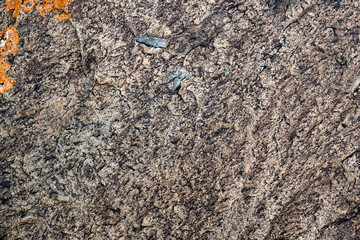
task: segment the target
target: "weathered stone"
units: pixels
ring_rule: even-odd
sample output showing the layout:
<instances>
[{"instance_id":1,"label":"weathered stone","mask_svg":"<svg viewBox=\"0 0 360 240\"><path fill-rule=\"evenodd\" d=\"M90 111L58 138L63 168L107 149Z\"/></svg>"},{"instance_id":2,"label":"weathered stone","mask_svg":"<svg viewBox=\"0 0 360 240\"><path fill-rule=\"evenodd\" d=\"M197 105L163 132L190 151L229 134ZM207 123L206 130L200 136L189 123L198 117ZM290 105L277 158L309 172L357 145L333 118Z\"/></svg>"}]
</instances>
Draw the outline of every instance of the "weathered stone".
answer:
<instances>
[{"instance_id":1,"label":"weathered stone","mask_svg":"<svg viewBox=\"0 0 360 240\"><path fill-rule=\"evenodd\" d=\"M358 14L359 4L355 1L183 1L158 1L76 0L69 6L70 20L60 23L53 17L59 12L52 12L44 18L35 11L20 14L16 23L9 13L0 12L0 26L16 25L20 39L17 55L9 60L12 68L6 73L15 80L13 88L0 97L0 190L0 238L9 239L303 239L359 239L360 233L360 166L360 94L351 94L359 76L360 52ZM167 40L167 48L150 54L135 40L139 35L156 36ZM169 91L166 78L182 66L191 74L191 81L182 81L180 90L174 94ZM5 9L4 0L0 8Z\"/></svg>"}]
</instances>

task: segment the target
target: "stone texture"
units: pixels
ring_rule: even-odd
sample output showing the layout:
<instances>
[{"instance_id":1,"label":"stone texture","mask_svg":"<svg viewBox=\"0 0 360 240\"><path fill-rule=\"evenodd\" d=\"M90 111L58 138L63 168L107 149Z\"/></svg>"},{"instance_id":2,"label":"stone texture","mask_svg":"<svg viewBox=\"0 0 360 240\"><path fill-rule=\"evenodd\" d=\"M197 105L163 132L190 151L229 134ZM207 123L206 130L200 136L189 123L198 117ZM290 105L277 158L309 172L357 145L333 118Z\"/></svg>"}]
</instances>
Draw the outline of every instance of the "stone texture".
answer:
<instances>
[{"instance_id":1,"label":"stone texture","mask_svg":"<svg viewBox=\"0 0 360 240\"><path fill-rule=\"evenodd\" d=\"M70 6L71 20L60 23L54 18L56 11L43 18L35 11L19 15L16 23L9 13L0 12L1 28L13 23L18 30L20 41L17 57L9 59L12 67L8 73L15 81L14 88L0 97L0 197L0 238L8 239L360 239L360 130L360 95L350 94L359 74L359 3L355 1L187 1L171 0L159 1L75 0ZM167 77L182 66L190 72L190 80L181 83L180 89L174 94L166 83ZM135 42L139 35L167 39L167 49L155 50ZM2 0L0 8L6 9Z\"/></svg>"}]
</instances>

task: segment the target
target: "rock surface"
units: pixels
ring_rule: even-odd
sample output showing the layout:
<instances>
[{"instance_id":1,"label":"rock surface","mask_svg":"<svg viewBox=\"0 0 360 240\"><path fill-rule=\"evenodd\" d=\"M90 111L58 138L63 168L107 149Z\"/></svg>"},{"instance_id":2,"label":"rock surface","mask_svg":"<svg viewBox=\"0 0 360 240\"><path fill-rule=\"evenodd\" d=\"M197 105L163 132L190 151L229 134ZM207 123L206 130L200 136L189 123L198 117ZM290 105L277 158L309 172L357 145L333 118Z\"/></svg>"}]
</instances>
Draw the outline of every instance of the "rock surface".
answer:
<instances>
[{"instance_id":1,"label":"rock surface","mask_svg":"<svg viewBox=\"0 0 360 240\"><path fill-rule=\"evenodd\" d=\"M53 17L59 12L53 12L43 19L36 10L26 14L20 13L16 23L9 12L1 11L0 18L1 29L13 23L18 30L20 41L17 55L9 60L12 67L8 73L15 81L13 89L0 96L0 198L0 238L9 239L360 239L360 109L360 95L352 94L351 89L360 74L359 3L355 1L244 1L191 1L167 0L161 1L75 0L70 6L71 20L60 23ZM180 67L184 67L190 74L190 80L182 82L180 88L174 94L166 83L167 78ZM166 49L155 50L135 42L140 35L168 40ZM5 9L5 1L1 1L0 8Z\"/></svg>"}]
</instances>

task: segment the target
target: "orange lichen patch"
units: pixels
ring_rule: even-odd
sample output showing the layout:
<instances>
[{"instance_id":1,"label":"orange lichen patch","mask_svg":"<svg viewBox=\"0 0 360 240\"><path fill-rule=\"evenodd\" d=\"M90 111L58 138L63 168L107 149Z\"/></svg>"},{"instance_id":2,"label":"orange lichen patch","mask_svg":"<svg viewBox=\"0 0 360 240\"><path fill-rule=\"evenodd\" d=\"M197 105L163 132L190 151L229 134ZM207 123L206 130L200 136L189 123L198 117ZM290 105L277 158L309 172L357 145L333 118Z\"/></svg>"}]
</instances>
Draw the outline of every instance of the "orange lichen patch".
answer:
<instances>
[{"instance_id":1,"label":"orange lichen patch","mask_svg":"<svg viewBox=\"0 0 360 240\"><path fill-rule=\"evenodd\" d=\"M7 58L5 57L1 57L0 60L0 94L4 94L6 91L10 90L13 86L13 79L9 77L6 77L6 72L10 69L10 65L6 62Z\"/></svg>"},{"instance_id":2,"label":"orange lichen patch","mask_svg":"<svg viewBox=\"0 0 360 240\"><path fill-rule=\"evenodd\" d=\"M6 11L13 11L13 14L12 14L14 18L17 18L18 14L19 14L21 9L23 9L25 13L26 12L31 11L34 6L40 0L24 0L24 2L21 0L6 0Z\"/></svg>"},{"instance_id":3,"label":"orange lichen patch","mask_svg":"<svg viewBox=\"0 0 360 240\"><path fill-rule=\"evenodd\" d=\"M24 0L22 8L23 8L24 12L28 12L32 10L32 9L38 1L39 0Z\"/></svg>"},{"instance_id":4,"label":"orange lichen patch","mask_svg":"<svg viewBox=\"0 0 360 240\"><path fill-rule=\"evenodd\" d=\"M7 91L13 87L13 79L9 77L6 77L6 72L10 69L10 65L6 62L7 58L8 55L11 54L15 57L17 50L17 44L19 43L19 39L16 28L12 26L11 26L2 31L2 32L0 36L0 56L1 54L0 61L0 94L4 94Z\"/></svg>"},{"instance_id":5,"label":"orange lichen patch","mask_svg":"<svg viewBox=\"0 0 360 240\"><path fill-rule=\"evenodd\" d=\"M13 17L17 18L18 14L19 14L21 9L23 9L25 13L26 12L31 11L36 4L36 8L39 12L42 17L45 17L45 15L53 10L57 9L58 10L63 10L64 12L57 15L56 18L59 22L61 22L70 18L69 12L68 11L68 7L70 3L74 1L75 0L20 0L6 0L6 11L13 11Z\"/></svg>"},{"instance_id":6,"label":"orange lichen patch","mask_svg":"<svg viewBox=\"0 0 360 240\"><path fill-rule=\"evenodd\" d=\"M55 9L64 11L61 13L57 14L56 19L61 22L70 18L69 14L68 9L69 4L75 0L5 0L6 6L6 11L13 11L13 16L16 20L21 10L25 12L31 11L35 5L41 16L45 17L46 14ZM6 72L10 69L10 65L6 62L8 54L13 54L15 57L17 50L17 44L19 43L19 39L16 28L11 26L2 31L0 38L0 94L3 94L7 91L13 87L13 81L10 77L6 77Z\"/></svg>"},{"instance_id":7,"label":"orange lichen patch","mask_svg":"<svg viewBox=\"0 0 360 240\"><path fill-rule=\"evenodd\" d=\"M70 19L68 18L70 18L70 14L65 12L61 14L58 14L56 17L56 19L60 22Z\"/></svg>"},{"instance_id":8,"label":"orange lichen patch","mask_svg":"<svg viewBox=\"0 0 360 240\"><path fill-rule=\"evenodd\" d=\"M74 1L75 0L42 0L43 4L41 4L37 5L36 9L38 10L41 16L45 17L46 13L47 13L55 9L62 10L64 11L64 13L58 14L56 17L56 19L60 22L65 21L63 20L68 20L70 17L68 10L68 7L70 3Z\"/></svg>"},{"instance_id":9,"label":"orange lichen patch","mask_svg":"<svg viewBox=\"0 0 360 240\"><path fill-rule=\"evenodd\" d=\"M6 57L7 55L11 54L14 56L16 55L17 49L18 48L17 45L19 43L19 39L16 28L12 26L9 26L9 27L2 31L2 32L0 36L0 54L2 57Z\"/></svg>"},{"instance_id":10,"label":"orange lichen patch","mask_svg":"<svg viewBox=\"0 0 360 240\"><path fill-rule=\"evenodd\" d=\"M8 0L4 1L6 2L6 11L8 11L8 12L12 10L13 10L13 14L12 14L14 18L18 18L17 17L21 9L22 5L22 1L20 0Z\"/></svg>"}]
</instances>

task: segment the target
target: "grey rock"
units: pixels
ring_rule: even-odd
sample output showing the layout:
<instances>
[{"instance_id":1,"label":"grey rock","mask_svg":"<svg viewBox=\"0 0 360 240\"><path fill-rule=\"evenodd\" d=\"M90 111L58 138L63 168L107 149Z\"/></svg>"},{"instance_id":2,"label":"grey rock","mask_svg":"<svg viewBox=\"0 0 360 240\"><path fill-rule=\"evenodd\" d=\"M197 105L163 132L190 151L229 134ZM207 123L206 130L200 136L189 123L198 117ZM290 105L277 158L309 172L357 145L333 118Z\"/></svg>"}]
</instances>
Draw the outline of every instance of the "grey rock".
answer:
<instances>
[{"instance_id":1,"label":"grey rock","mask_svg":"<svg viewBox=\"0 0 360 240\"><path fill-rule=\"evenodd\" d=\"M360 74L359 21L359 1L214 1L74 0L70 6L71 21L59 23L52 13L43 18L35 11L20 14L16 22L5 10L5 1L0 1L0 27L16 24L20 39L17 55L8 59L12 68L6 73L15 80L14 88L0 97L0 239L359 239L360 233L360 121L359 94L356 80ZM191 75L191 83L179 94L169 94L165 81L170 71L184 67ZM165 49L154 52L136 43L136 38L145 32L149 36L161 36L169 42ZM171 83L181 78L177 74Z\"/></svg>"}]
</instances>

